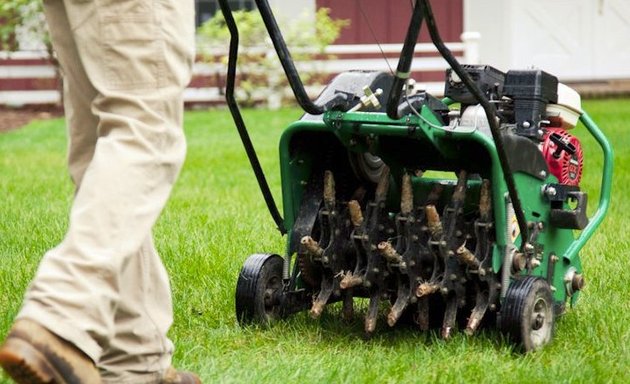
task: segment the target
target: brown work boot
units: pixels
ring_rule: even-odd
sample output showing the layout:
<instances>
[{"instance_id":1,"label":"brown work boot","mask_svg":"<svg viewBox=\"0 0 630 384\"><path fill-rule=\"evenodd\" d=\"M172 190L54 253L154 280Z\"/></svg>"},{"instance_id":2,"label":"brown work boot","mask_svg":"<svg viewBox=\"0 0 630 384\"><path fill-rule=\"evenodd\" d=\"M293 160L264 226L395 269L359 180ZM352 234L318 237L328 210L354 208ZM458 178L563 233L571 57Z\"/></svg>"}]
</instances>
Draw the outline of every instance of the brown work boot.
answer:
<instances>
[{"instance_id":1,"label":"brown work boot","mask_svg":"<svg viewBox=\"0 0 630 384\"><path fill-rule=\"evenodd\" d=\"M52 333L34 321L23 319L15 322L4 343L0 348L0 364L4 369L17 383L24 384L96 384L101 383L100 376L91 359L70 343Z\"/></svg>"},{"instance_id":2,"label":"brown work boot","mask_svg":"<svg viewBox=\"0 0 630 384\"><path fill-rule=\"evenodd\" d=\"M170 367L165 374L161 384L201 384L201 381L197 375L193 373L189 372L182 372L178 371L172 367Z\"/></svg>"}]
</instances>

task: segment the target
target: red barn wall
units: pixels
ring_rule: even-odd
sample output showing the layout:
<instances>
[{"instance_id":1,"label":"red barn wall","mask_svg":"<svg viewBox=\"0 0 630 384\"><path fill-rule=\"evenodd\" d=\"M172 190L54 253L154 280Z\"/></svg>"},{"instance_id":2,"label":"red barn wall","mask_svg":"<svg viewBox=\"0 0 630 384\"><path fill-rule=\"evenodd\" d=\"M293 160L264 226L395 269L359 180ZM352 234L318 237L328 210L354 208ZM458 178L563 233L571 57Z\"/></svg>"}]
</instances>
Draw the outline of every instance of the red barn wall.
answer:
<instances>
[{"instance_id":1,"label":"red barn wall","mask_svg":"<svg viewBox=\"0 0 630 384\"><path fill-rule=\"evenodd\" d=\"M316 0L317 8L323 7L330 8L332 18L349 19L351 23L342 33L336 44L375 44L374 38L366 20L367 19L379 43L402 43L409 23L412 9L412 0L393 0L389 1L377 0ZM431 3L434 14L443 40L447 42L460 41L460 36L463 31L463 0L439 0ZM425 27L423 26L420 38L420 42L428 42L429 38Z\"/></svg>"}]
</instances>

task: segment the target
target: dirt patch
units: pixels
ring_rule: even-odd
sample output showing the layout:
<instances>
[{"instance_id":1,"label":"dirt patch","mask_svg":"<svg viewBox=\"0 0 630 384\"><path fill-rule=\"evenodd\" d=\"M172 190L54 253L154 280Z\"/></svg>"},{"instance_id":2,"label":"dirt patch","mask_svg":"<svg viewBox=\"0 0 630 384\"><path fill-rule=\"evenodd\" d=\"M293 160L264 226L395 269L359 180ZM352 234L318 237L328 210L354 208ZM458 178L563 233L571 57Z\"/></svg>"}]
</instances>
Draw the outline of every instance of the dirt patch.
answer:
<instances>
[{"instance_id":1,"label":"dirt patch","mask_svg":"<svg viewBox=\"0 0 630 384\"><path fill-rule=\"evenodd\" d=\"M27 124L33 120L43 120L62 116L63 114L62 109L58 107L45 106L35 107L28 107L16 109L14 108L9 108L0 106L0 133L19 128Z\"/></svg>"}]
</instances>

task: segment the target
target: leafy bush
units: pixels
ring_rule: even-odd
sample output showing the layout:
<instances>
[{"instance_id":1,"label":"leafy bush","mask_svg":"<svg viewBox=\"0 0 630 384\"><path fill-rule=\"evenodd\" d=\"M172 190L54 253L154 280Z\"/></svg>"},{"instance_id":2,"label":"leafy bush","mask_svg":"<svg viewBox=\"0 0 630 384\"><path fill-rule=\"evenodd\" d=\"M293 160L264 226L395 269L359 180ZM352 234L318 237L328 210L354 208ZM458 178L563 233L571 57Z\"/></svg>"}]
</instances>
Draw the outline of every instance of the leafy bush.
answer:
<instances>
[{"instance_id":1,"label":"leafy bush","mask_svg":"<svg viewBox=\"0 0 630 384\"><path fill-rule=\"evenodd\" d=\"M0 50L13 51L23 48L34 49L34 48L45 49L49 48L49 41L48 34L44 18L41 0L3 0L0 6ZM20 47L20 43L30 45L26 47Z\"/></svg>"},{"instance_id":2,"label":"leafy bush","mask_svg":"<svg viewBox=\"0 0 630 384\"><path fill-rule=\"evenodd\" d=\"M270 108L279 108L282 102L287 83L260 14L255 11L234 11L234 17L239 29L239 56L238 61L239 83L238 87L239 97L244 105L251 106L264 99ZM300 17L290 23L284 23L282 30L284 37L291 49L292 57L297 61L309 61L315 58L333 58L324 53L327 46L333 43L339 36L342 29L350 24L348 20L334 19L330 18L330 10L326 8L319 8L314 17ZM225 67L230 36L222 15L219 11L215 16L203 24L198 30L199 43L198 48L203 61L210 64L222 63L216 68L222 74L226 72ZM302 74L303 82L308 85L318 85L328 77L314 71Z\"/></svg>"}]
</instances>

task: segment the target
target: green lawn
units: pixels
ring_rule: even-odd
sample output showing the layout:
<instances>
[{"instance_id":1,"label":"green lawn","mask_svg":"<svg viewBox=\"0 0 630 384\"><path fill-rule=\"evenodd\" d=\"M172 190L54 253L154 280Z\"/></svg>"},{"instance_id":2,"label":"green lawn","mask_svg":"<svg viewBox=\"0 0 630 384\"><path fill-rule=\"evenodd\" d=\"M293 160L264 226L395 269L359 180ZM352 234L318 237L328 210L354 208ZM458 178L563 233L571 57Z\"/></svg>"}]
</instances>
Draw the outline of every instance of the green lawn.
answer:
<instances>
[{"instance_id":1,"label":"green lawn","mask_svg":"<svg viewBox=\"0 0 630 384\"><path fill-rule=\"evenodd\" d=\"M485 331L472 339L458 332L450 342L443 342L434 334L407 329L388 329L382 320L374 338L368 341L362 340L362 319L345 325L333 309L316 322L302 312L267 329L238 327L234 313L234 288L241 264L249 254L257 252L283 252L284 243L270 219L228 111L187 112L186 127L189 143L188 159L170 201L155 230L157 245L171 274L176 318L171 335L177 347L175 362L178 367L195 371L208 383L329 383L386 382L390 383L477 382L581 383L630 382L630 280L628 256L630 217L630 134L630 100L588 101L583 105L612 141L616 156L612 206L602 227L581 253L587 283L578 305L558 322L554 342L542 351L525 356L513 353L509 344L493 331ZM62 120L36 122L23 129L0 135L0 335L5 335L19 307L22 295L43 253L63 238L72 191L65 167L65 140ZM244 114L275 195L280 199L277 145L282 129L301 114L293 108L278 112L248 111ZM592 139L584 139L586 154L585 176L582 187L588 191L592 209L597 203L601 161L600 151ZM584 137L585 128L574 131Z\"/></svg>"}]
</instances>

